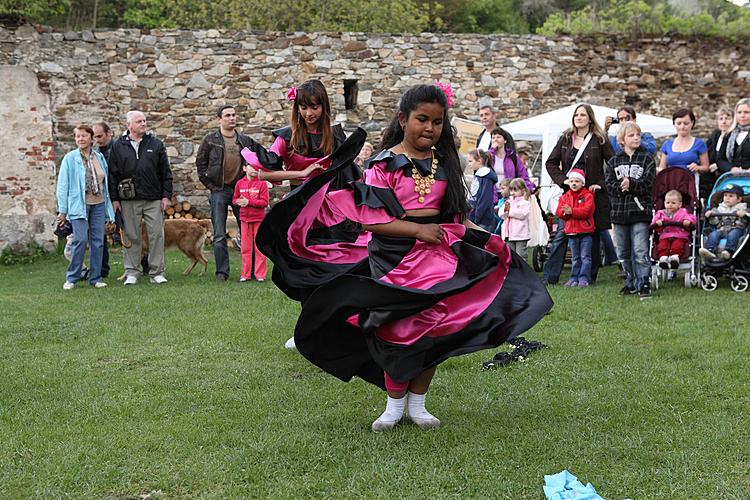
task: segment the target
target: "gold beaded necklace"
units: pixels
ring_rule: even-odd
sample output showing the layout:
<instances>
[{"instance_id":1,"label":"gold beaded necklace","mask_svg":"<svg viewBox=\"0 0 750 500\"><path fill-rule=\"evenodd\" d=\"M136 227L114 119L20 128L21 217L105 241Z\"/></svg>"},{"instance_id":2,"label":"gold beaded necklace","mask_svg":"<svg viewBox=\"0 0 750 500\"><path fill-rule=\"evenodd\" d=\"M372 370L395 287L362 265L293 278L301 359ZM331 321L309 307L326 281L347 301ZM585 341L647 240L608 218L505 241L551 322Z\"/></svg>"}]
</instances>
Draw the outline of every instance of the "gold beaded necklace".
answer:
<instances>
[{"instance_id":1,"label":"gold beaded necklace","mask_svg":"<svg viewBox=\"0 0 750 500\"><path fill-rule=\"evenodd\" d=\"M415 184L414 191L419 195L418 200L419 203L425 203L425 194L429 194L431 191L431 187L435 182L435 176L437 169L438 161L433 151L431 151L431 172L426 176L422 176L416 166L414 160L408 155L404 148L404 153L403 153L412 165L412 177Z\"/></svg>"}]
</instances>

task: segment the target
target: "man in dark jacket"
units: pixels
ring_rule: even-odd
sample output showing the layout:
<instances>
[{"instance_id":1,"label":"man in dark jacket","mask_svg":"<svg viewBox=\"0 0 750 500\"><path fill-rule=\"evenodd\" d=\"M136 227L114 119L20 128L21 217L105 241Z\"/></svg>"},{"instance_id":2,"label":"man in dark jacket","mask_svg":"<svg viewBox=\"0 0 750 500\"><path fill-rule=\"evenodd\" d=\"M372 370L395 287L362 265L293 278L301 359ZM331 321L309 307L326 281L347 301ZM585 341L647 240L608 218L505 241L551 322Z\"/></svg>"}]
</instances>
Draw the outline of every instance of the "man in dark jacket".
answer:
<instances>
[{"instance_id":1,"label":"man in dark jacket","mask_svg":"<svg viewBox=\"0 0 750 500\"><path fill-rule=\"evenodd\" d=\"M259 147L251 137L236 131L236 111L232 105L224 105L217 110L219 129L207 134L200 145L196 158L196 166L199 180L210 191L209 198L213 228L213 245L216 268L216 279L222 281L228 280L230 268L226 236L226 224L228 213L227 207L231 207L237 221L239 221L239 207L232 205L232 200L236 183L244 175L242 166L245 162L240 153L242 149L246 147L255 152Z\"/></svg>"},{"instance_id":2,"label":"man in dark jacket","mask_svg":"<svg viewBox=\"0 0 750 500\"><path fill-rule=\"evenodd\" d=\"M149 249L148 261L150 281L158 285L167 281L164 275L164 248L163 213L169 207L172 194L172 173L164 144L150 133L147 133L146 118L144 114L138 111L131 111L126 114L128 132L112 143L109 162L109 189L115 211L120 210L123 217L125 235L132 245L128 248L124 248L125 285L135 285L140 275L138 268L141 258L141 218L146 226Z\"/></svg>"},{"instance_id":3,"label":"man in dark jacket","mask_svg":"<svg viewBox=\"0 0 750 500\"><path fill-rule=\"evenodd\" d=\"M109 166L109 159L112 143L113 145L113 132L107 123L103 122L95 122L92 127L94 132L94 140L99 150L104 156ZM108 277L110 269L108 245L105 237L105 243L103 246L103 251L101 273L102 277L104 278Z\"/></svg>"}]
</instances>

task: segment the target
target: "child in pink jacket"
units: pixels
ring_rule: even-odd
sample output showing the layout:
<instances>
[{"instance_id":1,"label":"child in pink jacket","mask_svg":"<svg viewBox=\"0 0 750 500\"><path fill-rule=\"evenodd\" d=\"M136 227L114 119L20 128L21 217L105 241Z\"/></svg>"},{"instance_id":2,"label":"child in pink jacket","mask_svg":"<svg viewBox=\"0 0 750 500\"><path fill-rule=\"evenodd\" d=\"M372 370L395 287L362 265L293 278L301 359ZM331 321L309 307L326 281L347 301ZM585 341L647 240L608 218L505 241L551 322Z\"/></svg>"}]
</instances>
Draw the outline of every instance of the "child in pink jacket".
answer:
<instances>
[{"instance_id":1,"label":"child in pink jacket","mask_svg":"<svg viewBox=\"0 0 750 500\"><path fill-rule=\"evenodd\" d=\"M516 178L511 181L509 186L510 196L503 206L503 210L500 215L503 221L501 232L502 239L506 241L510 248L525 260L527 259L527 245L530 238L529 221L530 207L531 209L530 200L531 194L523 179Z\"/></svg>"},{"instance_id":2,"label":"child in pink jacket","mask_svg":"<svg viewBox=\"0 0 750 500\"><path fill-rule=\"evenodd\" d=\"M246 175L236 183L232 204L240 206L241 245L242 267L240 282L249 281L254 273L257 282L265 282L267 271L267 260L257 247L256 240L258 229L265 216L265 210L269 203L268 185L266 181L258 179L258 172L260 165L255 154L251 152L249 161L244 167Z\"/></svg>"},{"instance_id":3,"label":"child in pink jacket","mask_svg":"<svg viewBox=\"0 0 750 500\"><path fill-rule=\"evenodd\" d=\"M690 231L695 227L696 217L682 207L682 194L676 190L671 190L665 194L664 209L656 212L651 223L651 228L660 235L657 247L658 263L661 268L666 269L671 268L676 270L679 266L680 257L684 252L690 238Z\"/></svg>"}]
</instances>

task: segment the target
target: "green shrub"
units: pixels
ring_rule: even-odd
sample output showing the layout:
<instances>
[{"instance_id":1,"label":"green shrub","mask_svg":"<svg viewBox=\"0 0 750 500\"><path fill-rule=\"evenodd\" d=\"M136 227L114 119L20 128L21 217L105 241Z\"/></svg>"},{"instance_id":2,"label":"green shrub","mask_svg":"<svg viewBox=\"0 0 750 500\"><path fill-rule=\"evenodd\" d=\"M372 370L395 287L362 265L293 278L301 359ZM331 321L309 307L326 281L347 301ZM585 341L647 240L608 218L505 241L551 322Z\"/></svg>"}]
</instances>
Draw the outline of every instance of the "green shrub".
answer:
<instances>
[{"instance_id":1,"label":"green shrub","mask_svg":"<svg viewBox=\"0 0 750 500\"><path fill-rule=\"evenodd\" d=\"M600 33L621 34L632 37L655 35L676 34L691 36L699 35L720 37L732 40L744 39L750 36L750 11L730 4L725 5L705 4L702 11L692 14L684 14L676 11L667 3L658 3L651 5L643 0L614 0L597 10L590 6L568 13L560 12L550 15L542 26L536 30L538 34L549 36L563 34L576 36Z\"/></svg>"},{"instance_id":2,"label":"green shrub","mask_svg":"<svg viewBox=\"0 0 750 500\"><path fill-rule=\"evenodd\" d=\"M4 249L0 255L0 265L7 266L22 264L29 264L42 258L47 257L50 253L35 241L31 241L27 246L21 249L14 249L9 246Z\"/></svg>"}]
</instances>

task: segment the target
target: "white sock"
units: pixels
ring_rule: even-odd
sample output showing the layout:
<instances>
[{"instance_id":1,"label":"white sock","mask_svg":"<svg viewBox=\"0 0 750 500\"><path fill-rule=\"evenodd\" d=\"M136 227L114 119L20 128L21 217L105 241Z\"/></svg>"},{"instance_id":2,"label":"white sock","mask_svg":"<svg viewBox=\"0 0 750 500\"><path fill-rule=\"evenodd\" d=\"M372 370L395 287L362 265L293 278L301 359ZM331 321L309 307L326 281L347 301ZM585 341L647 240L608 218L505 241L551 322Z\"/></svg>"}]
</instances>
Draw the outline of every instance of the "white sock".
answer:
<instances>
[{"instance_id":1,"label":"white sock","mask_svg":"<svg viewBox=\"0 0 750 500\"><path fill-rule=\"evenodd\" d=\"M669 258L669 260L674 260L679 262L680 258L678 255L671 255Z\"/></svg>"},{"instance_id":2,"label":"white sock","mask_svg":"<svg viewBox=\"0 0 750 500\"><path fill-rule=\"evenodd\" d=\"M408 391L408 415L411 420L419 426L423 428L440 427L440 421L426 410L425 405L425 400L426 394L416 394Z\"/></svg>"},{"instance_id":3,"label":"white sock","mask_svg":"<svg viewBox=\"0 0 750 500\"><path fill-rule=\"evenodd\" d=\"M379 420L386 422L397 422L401 420L405 408L406 398L404 397L397 399L388 396L387 399L386 408L379 418Z\"/></svg>"},{"instance_id":4,"label":"white sock","mask_svg":"<svg viewBox=\"0 0 750 500\"><path fill-rule=\"evenodd\" d=\"M372 430L375 432L380 432L387 429L393 428L402 418L404 411L406 400L405 396L399 399L396 399L389 396L387 398L386 410L372 423Z\"/></svg>"},{"instance_id":5,"label":"white sock","mask_svg":"<svg viewBox=\"0 0 750 500\"><path fill-rule=\"evenodd\" d=\"M408 391L408 412L409 416L414 417L420 418L429 417L433 416L426 410L425 406L425 402L426 394L416 394Z\"/></svg>"}]
</instances>

